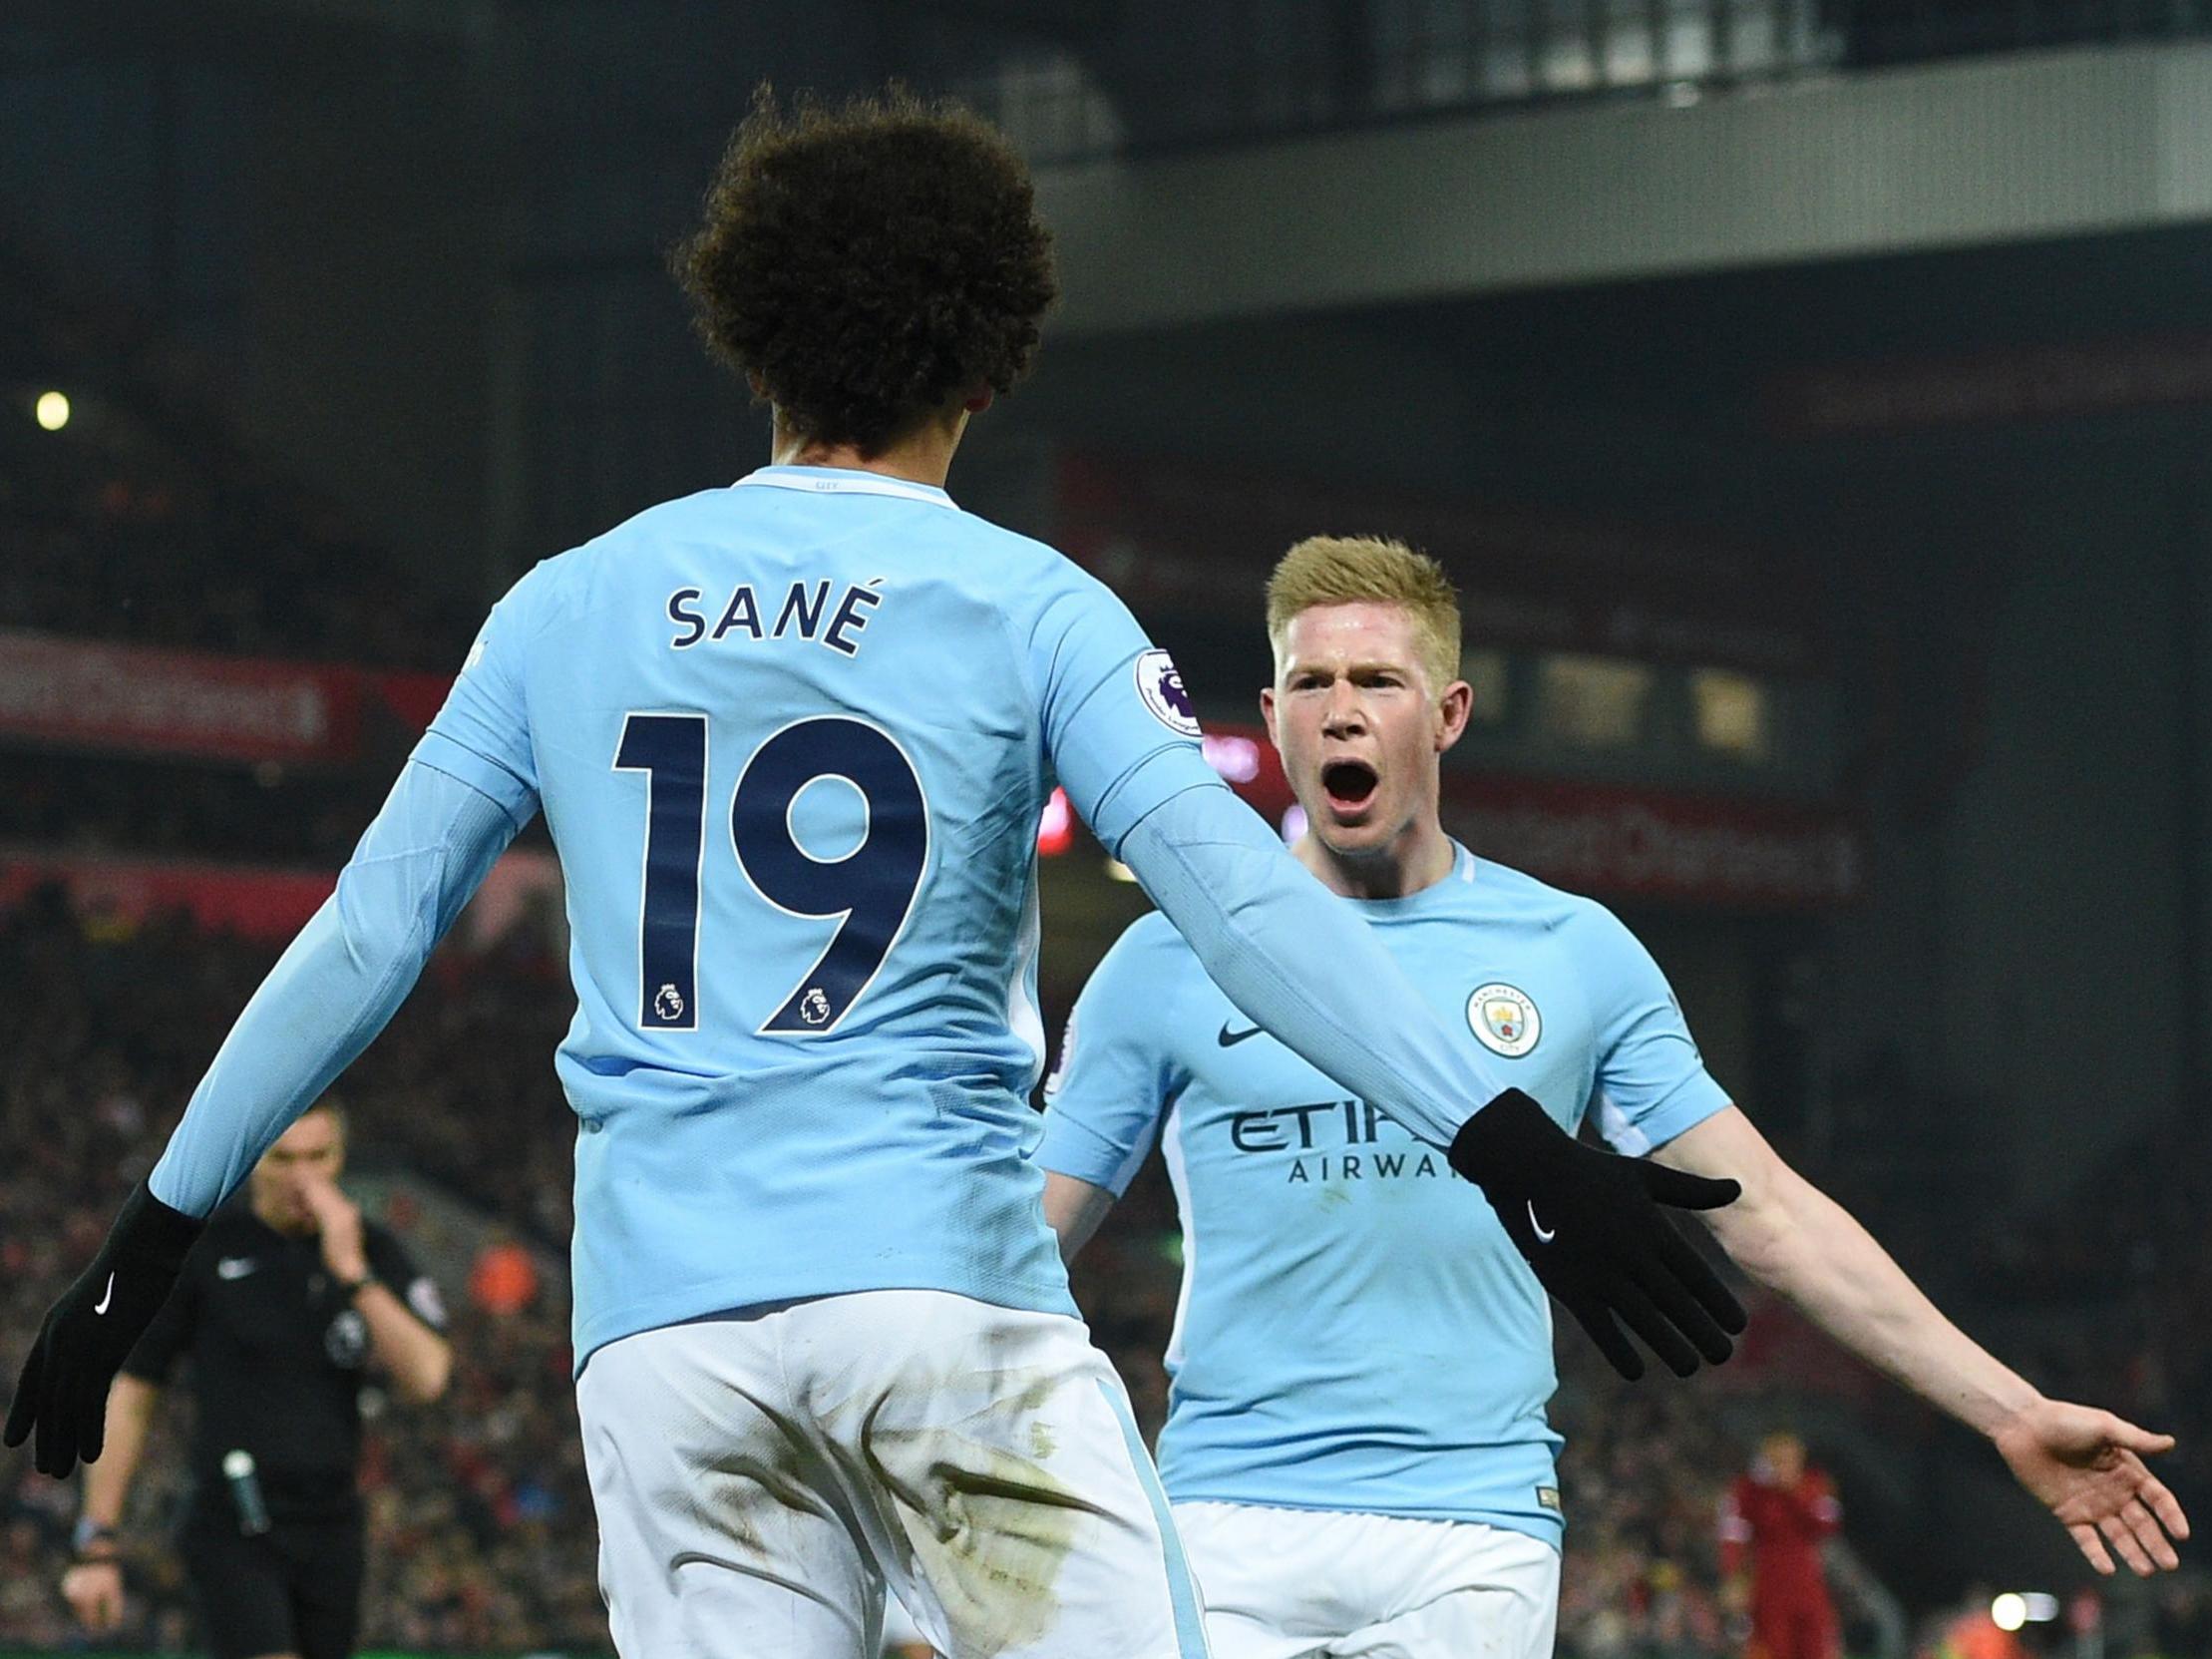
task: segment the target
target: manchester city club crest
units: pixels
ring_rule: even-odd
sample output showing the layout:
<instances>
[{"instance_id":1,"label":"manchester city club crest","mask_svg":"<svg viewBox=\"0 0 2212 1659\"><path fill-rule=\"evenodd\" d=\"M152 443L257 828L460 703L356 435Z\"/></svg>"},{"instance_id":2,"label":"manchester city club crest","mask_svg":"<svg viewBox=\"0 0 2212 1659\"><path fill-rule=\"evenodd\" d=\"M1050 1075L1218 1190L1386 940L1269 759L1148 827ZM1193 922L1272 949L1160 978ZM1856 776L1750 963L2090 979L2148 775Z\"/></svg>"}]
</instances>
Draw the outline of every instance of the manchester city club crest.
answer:
<instances>
[{"instance_id":1,"label":"manchester city club crest","mask_svg":"<svg viewBox=\"0 0 2212 1659\"><path fill-rule=\"evenodd\" d=\"M1467 1005L1467 1019L1472 1033L1485 1046L1506 1057L1522 1057L1535 1047L1541 1035L1541 1017L1531 998L1517 988L1503 983L1488 983L1474 990Z\"/></svg>"}]
</instances>

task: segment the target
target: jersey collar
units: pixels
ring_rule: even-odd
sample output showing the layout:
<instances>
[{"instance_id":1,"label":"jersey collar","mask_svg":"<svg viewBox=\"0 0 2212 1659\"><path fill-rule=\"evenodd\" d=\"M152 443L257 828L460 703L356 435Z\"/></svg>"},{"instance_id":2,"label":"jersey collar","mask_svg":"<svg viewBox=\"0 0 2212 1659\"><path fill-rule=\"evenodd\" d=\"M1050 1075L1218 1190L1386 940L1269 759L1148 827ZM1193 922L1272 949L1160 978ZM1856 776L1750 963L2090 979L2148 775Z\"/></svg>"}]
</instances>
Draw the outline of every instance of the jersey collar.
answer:
<instances>
[{"instance_id":1,"label":"jersey collar","mask_svg":"<svg viewBox=\"0 0 2212 1659\"><path fill-rule=\"evenodd\" d=\"M1476 884L1479 862L1469 850L1455 839L1451 843L1454 850L1453 867L1443 878L1411 894L1392 899L1355 899L1347 901L1357 906L1362 914L1374 920L1415 917L1439 910L1449 910L1459 902L1459 888Z\"/></svg>"},{"instance_id":2,"label":"jersey collar","mask_svg":"<svg viewBox=\"0 0 2212 1659\"><path fill-rule=\"evenodd\" d=\"M943 489L920 483L854 469L790 466L768 466L755 471L736 481L735 487L771 487L816 494L850 494L884 496L917 501L949 509L957 506Z\"/></svg>"}]
</instances>

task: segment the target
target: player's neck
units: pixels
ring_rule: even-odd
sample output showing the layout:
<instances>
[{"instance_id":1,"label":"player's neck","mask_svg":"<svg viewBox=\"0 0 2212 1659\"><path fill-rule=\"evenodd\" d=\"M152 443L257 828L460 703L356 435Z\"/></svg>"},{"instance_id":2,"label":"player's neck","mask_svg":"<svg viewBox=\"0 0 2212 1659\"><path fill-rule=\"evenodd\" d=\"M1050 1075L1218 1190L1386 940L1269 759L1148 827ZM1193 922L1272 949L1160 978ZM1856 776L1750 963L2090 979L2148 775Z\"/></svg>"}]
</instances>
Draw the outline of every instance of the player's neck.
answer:
<instances>
[{"instance_id":1,"label":"player's neck","mask_svg":"<svg viewBox=\"0 0 2212 1659\"><path fill-rule=\"evenodd\" d=\"M1447 878L1456 863L1456 849L1437 821L1432 819L1414 824L1393 843L1367 856L1347 857L1334 852L1309 830L1290 848L1293 855L1332 892L1344 897L1362 900L1399 899L1415 894Z\"/></svg>"},{"instance_id":2,"label":"player's neck","mask_svg":"<svg viewBox=\"0 0 2212 1659\"><path fill-rule=\"evenodd\" d=\"M820 441L789 430L779 418L774 424L771 464L859 471L943 488L953 455L963 435L967 417L964 409L949 417L933 416L874 454L865 454L855 445Z\"/></svg>"}]
</instances>

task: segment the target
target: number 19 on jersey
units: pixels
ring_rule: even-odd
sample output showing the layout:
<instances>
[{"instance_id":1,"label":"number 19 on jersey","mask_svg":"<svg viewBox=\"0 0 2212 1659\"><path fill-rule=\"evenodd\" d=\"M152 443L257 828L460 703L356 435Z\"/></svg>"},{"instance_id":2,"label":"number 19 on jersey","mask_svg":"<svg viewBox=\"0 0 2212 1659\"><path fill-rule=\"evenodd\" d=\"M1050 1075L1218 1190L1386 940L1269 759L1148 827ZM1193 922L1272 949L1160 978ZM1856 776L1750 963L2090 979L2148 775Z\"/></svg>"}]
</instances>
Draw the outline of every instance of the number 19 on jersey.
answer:
<instances>
[{"instance_id":1,"label":"number 19 on jersey","mask_svg":"<svg viewBox=\"0 0 2212 1659\"><path fill-rule=\"evenodd\" d=\"M900 745L881 728L851 716L822 716L797 721L768 736L745 762L731 797L728 818L734 860L757 895L785 915L836 923L832 935L807 971L757 1027L758 1034L804 1037L834 1032L864 995L907 925L928 863L927 802L916 768ZM702 712L632 712L627 716L612 768L644 774L647 803L639 929L639 1027L658 1031L697 1031L701 1020L697 974L705 845L708 720ZM818 858L800 844L792 822L794 804L810 784L834 777L859 793L865 827L859 844L839 858ZM746 940L708 941L710 949L743 950Z\"/></svg>"}]
</instances>

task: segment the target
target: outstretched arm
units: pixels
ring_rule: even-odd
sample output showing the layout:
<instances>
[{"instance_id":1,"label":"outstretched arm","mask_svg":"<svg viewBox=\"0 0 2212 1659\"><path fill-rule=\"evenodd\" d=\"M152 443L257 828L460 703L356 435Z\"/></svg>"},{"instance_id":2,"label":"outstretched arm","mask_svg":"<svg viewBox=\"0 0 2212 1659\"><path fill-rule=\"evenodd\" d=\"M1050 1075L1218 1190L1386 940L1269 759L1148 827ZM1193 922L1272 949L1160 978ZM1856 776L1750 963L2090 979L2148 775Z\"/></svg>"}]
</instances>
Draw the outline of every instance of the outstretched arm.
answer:
<instances>
[{"instance_id":1,"label":"outstretched arm","mask_svg":"<svg viewBox=\"0 0 2212 1659\"><path fill-rule=\"evenodd\" d=\"M2171 1540L2186 1538L2189 1526L2179 1504L2140 1459L2171 1448L2172 1437L2147 1432L2104 1411L2048 1400L1949 1321L1856 1219L1784 1162L1739 1109L1730 1106L1684 1131L1654 1154L1660 1161L1690 1173L1738 1180L1743 1192L1735 1204L1703 1216L1729 1256L1755 1279L1792 1302L1837 1341L1934 1405L1990 1438L2015 1474L2068 1529L2083 1554L2099 1572L2111 1573L2115 1553L2140 1575L2179 1565Z\"/></svg>"}]
</instances>

